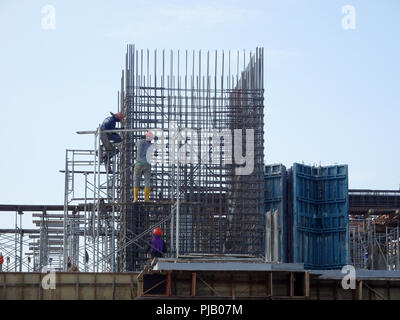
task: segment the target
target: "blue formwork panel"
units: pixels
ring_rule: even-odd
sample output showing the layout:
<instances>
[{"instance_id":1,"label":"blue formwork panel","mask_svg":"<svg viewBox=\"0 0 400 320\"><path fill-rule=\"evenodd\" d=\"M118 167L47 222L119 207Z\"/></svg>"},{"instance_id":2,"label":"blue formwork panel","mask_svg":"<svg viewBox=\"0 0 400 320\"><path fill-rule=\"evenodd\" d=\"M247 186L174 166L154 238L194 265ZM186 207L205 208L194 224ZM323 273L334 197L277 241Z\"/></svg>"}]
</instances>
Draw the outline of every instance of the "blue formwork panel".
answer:
<instances>
[{"instance_id":1,"label":"blue formwork panel","mask_svg":"<svg viewBox=\"0 0 400 320\"><path fill-rule=\"evenodd\" d=\"M290 171L289 180L291 196L289 195L290 202L288 212L292 216L293 238L292 247L293 262L303 262L306 268L313 269L336 269L348 263L348 165L339 165L323 167L313 167L295 163Z\"/></svg>"},{"instance_id":2,"label":"blue formwork panel","mask_svg":"<svg viewBox=\"0 0 400 320\"><path fill-rule=\"evenodd\" d=\"M264 196L264 200L265 212L277 210L278 214L279 232L279 256L278 260L281 262L287 262L286 247L287 247L286 234L287 230L283 222L286 218L287 210L286 211L287 206L286 187L287 175L286 168L283 164L265 165L264 183L265 181ZM265 245L265 238L264 240L264 247Z\"/></svg>"}]
</instances>

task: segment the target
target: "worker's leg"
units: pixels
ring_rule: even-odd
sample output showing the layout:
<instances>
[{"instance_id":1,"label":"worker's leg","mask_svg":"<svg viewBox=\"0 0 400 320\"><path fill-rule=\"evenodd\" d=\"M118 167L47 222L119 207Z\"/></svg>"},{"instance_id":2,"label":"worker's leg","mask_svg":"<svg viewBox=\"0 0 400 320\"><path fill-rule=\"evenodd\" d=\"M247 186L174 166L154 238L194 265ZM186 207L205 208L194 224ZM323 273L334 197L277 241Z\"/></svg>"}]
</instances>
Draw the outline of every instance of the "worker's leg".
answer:
<instances>
[{"instance_id":1,"label":"worker's leg","mask_svg":"<svg viewBox=\"0 0 400 320\"><path fill-rule=\"evenodd\" d=\"M144 165L143 168L144 178L145 186L144 191L145 201L149 201L150 189L151 168L151 166L149 165Z\"/></svg>"},{"instance_id":2,"label":"worker's leg","mask_svg":"<svg viewBox=\"0 0 400 320\"><path fill-rule=\"evenodd\" d=\"M151 166L147 164L148 165L143 165L144 182L146 188L150 188L151 187L150 183L151 175Z\"/></svg>"},{"instance_id":3,"label":"worker's leg","mask_svg":"<svg viewBox=\"0 0 400 320\"><path fill-rule=\"evenodd\" d=\"M133 176L134 183L134 187L140 187L140 182L142 175L143 166L140 164L135 164L134 169L134 178Z\"/></svg>"},{"instance_id":4,"label":"worker's leg","mask_svg":"<svg viewBox=\"0 0 400 320\"><path fill-rule=\"evenodd\" d=\"M120 143L122 140L121 136L117 133L109 133L108 136L109 141L111 141L115 143Z\"/></svg>"},{"instance_id":5,"label":"worker's leg","mask_svg":"<svg viewBox=\"0 0 400 320\"><path fill-rule=\"evenodd\" d=\"M133 179L134 183L133 194L134 194L134 198L133 202L137 202L138 201L138 197L140 185L140 181L142 174L142 165L138 164L135 164L134 171L134 175Z\"/></svg>"},{"instance_id":6,"label":"worker's leg","mask_svg":"<svg viewBox=\"0 0 400 320\"><path fill-rule=\"evenodd\" d=\"M110 133L108 134L107 135L108 139L110 143L113 143L112 148L113 146L113 150L111 151L110 152L109 157L111 158L118 154L119 152L119 148L115 145L118 144L122 142L122 139L119 134L115 133Z\"/></svg>"}]
</instances>

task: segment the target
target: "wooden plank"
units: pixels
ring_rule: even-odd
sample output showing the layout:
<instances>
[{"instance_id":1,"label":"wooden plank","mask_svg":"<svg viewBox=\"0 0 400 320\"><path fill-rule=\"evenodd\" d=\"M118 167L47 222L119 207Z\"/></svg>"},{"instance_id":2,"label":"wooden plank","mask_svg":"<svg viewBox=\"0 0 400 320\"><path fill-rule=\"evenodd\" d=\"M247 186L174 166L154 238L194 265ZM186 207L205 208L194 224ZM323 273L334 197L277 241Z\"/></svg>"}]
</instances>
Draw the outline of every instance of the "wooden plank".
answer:
<instances>
[{"instance_id":1,"label":"wooden plank","mask_svg":"<svg viewBox=\"0 0 400 320\"><path fill-rule=\"evenodd\" d=\"M167 279L166 290L166 294L167 296L171 296L172 292L172 287L171 289L172 283L171 284L172 280L172 272L170 269L167 274Z\"/></svg>"},{"instance_id":2,"label":"wooden plank","mask_svg":"<svg viewBox=\"0 0 400 320\"><path fill-rule=\"evenodd\" d=\"M79 275L77 272L76 277L75 293L75 298L76 300L80 300L80 294L79 290L80 291L79 279Z\"/></svg>"},{"instance_id":3,"label":"wooden plank","mask_svg":"<svg viewBox=\"0 0 400 320\"><path fill-rule=\"evenodd\" d=\"M114 273L112 283L112 300L115 300L115 277L116 277Z\"/></svg>"},{"instance_id":4,"label":"wooden plank","mask_svg":"<svg viewBox=\"0 0 400 320\"><path fill-rule=\"evenodd\" d=\"M56 300L61 300L62 281L62 275L58 273L55 274L56 280L56 287L55 292L56 296Z\"/></svg>"},{"instance_id":5,"label":"wooden plank","mask_svg":"<svg viewBox=\"0 0 400 320\"><path fill-rule=\"evenodd\" d=\"M289 281L289 296L292 297L294 296L294 284L295 280L294 273L292 272L290 272Z\"/></svg>"},{"instance_id":6,"label":"wooden plank","mask_svg":"<svg viewBox=\"0 0 400 320\"><path fill-rule=\"evenodd\" d=\"M268 272L267 277L267 296L272 297L273 295L273 276L272 272Z\"/></svg>"},{"instance_id":7,"label":"wooden plank","mask_svg":"<svg viewBox=\"0 0 400 320\"><path fill-rule=\"evenodd\" d=\"M143 280L138 278L137 279L137 294L138 296L142 296L143 292ZM133 280L133 275L131 275L130 289L131 293L131 299L132 301L135 297L134 295ZM140 284L139 282L140 280Z\"/></svg>"},{"instance_id":8,"label":"wooden plank","mask_svg":"<svg viewBox=\"0 0 400 320\"><path fill-rule=\"evenodd\" d=\"M310 276L309 272L305 272L304 275L304 295L305 297L309 297L310 295Z\"/></svg>"},{"instance_id":9,"label":"wooden plank","mask_svg":"<svg viewBox=\"0 0 400 320\"><path fill-rule=\"evenodd\" d=\"M362 280L357 280L356 283L357 288L356 289L356 299L359 300L363 300L363 292L362 288L363 288Z\"/></svg>"},{"instance_id":10,"label":"wooden plank","mask_svg":"<svg viewBox=\"0 0 400 320\"><path fill-rule=\"evenodd\" d=\"M6 273L3 273L3 300L6 300L7 296L6 297L7 288L6 277Z\"/></svg>"},{"instance_id":11,"label":"wooden plank","mask_svg":"<svg viewBox=\"0 0 400 320\"><path fill-rule=\"evenodd\" d=\"M249 296L251 297L253 294L253 286L251 273L249 273Z\"/></svg>"},{"instance_id":12,"label":"wooden plank","mask_svg":"<svg viewBox=\"0 0 400 320\"><path fill-rule=\"evenodd\" d=\"M21 291L21 300L24 300L24 290L25 286L23 285L22 284ZM24 279L25 281L24 277L24 273L21 273L21 283L24 284Z\"/></svg>"},{"instance_id":13,"label":"wooden plank","mask_svg":"<svg viewBox=\"0 0 400 320\"><path fill-rule=\"evenodd\" d=\"M215 281L215 275L213 272L211 278L211 283L210 287L212 288L212 290L213 295L214 297L216 292L214 287Z\"/></svg>"},{"instance_id":14,"label":"wooden plank","mask_svg":"<svg viewBox=\"0 0 400 320\"><path fill-rule=\"evenodd\" d=\"M196 297L196 272L192 272L191 279L190 296L194 297L195 295Z\"/></svg>"},{"instance_id":15,"label":"wooden plank","mask_svg":"<svg viewBox=\"0 0 400 320\"><path fill-rule=\"evenodd\" d=\"M96 291L96 272L94 275L94 287L93 285L94 289L94 300L97 300Z\"/></svg>"},{"instance_id":16,"label":"wooden plank","mask_svg":"<svg viewBox=\"0 0 400 320\"><path fill-rule=\"evenodd\" d=\"M38 287L39 294L38 294L39 296L39 300L42 300L43 298L42 283L42 278L43 277L39 276L39 280Z\"/></svg>"},{"instance_id":17,"label":"wooden plank","mask_svg":"<svg viewBox=\"0 0 400 320\"><path fill-rule=\"evenodd\" d=\"M230 276L231 282L230 280L231 284L231 295L233 300L237 299L236 298L235 285L235 280L233 275L231 272Z\"/></svg>"}]
</instances>

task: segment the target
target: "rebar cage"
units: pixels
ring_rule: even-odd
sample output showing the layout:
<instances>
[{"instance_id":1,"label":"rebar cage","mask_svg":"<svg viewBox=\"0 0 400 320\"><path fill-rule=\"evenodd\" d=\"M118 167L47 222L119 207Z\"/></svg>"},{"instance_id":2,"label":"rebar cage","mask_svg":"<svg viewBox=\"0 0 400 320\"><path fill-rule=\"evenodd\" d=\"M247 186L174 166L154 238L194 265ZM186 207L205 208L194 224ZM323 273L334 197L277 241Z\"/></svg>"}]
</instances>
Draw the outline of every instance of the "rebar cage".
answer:
<instances>
[{"instance_id":1,"label":"rebar cage","mask_svg":"<svg viewBox=\"0 0 400 320\"><path fill-rule=\"evenodd\" d=\"M255 52L221 52L146 50L138 49L128 44L125 69L122 73L120 99L125 118L122 125L127 129L144 129L124 133L120 167L121 177L121 229L120 246L127 249L120 251L120 260L128 263L123 269L130 270L140 269L146 258L144 247L133 243L126 247L127 239L133 239L163 219L164 237L170 248L169 255L175 256L193 253L238 254L262 255L263 251L263 119L263 48L257 48ZM151 172L151 199L162 207L142 203L132 204L133 170L136 157L136 143L150 129L159 139L153 142ZM152 235L148 231L147 240Z\"/></svg>"}]
</instances>

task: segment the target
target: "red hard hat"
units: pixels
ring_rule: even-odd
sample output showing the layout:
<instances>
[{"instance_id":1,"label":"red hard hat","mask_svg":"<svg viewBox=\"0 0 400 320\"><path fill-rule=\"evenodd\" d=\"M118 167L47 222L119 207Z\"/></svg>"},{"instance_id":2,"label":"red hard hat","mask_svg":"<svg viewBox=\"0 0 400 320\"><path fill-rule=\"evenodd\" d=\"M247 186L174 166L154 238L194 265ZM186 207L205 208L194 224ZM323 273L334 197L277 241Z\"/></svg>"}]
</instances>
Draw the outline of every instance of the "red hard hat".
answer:
<instances>
[{"instance_id":1,"label":"red hard hat","mask_svg":"<svg viewBox=\"0 0 400 320\"><path fill-rule=\"evenodd\" d=\"M162 230L158 227L153 230L153 235L156 235L161 236L162 234Z\"/></svg>"},{"instance_id":2,"label":"red hard hat","mask_svg":"<svg viewBox=\"0 0 400 320\"><path fill-rule=\"evenodd\" d=\"M114 116L121 121L122 121L123 117L123 113L121 112L115 113L115 114L111 112L109 113L112 113L110 114Z\"/></svg>"},{"instance_id":3,"label":"red hard hat","mask_svg":"<svg viewBox=\"0 0 400 320\"><path fill-rule=\"evenodd\" d=\"M147 131L145 135L147 137L151 139L155 138L154 137L154 135L151 131Z\"/></svg>"}]
</instances>

